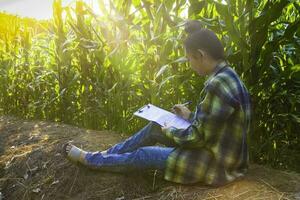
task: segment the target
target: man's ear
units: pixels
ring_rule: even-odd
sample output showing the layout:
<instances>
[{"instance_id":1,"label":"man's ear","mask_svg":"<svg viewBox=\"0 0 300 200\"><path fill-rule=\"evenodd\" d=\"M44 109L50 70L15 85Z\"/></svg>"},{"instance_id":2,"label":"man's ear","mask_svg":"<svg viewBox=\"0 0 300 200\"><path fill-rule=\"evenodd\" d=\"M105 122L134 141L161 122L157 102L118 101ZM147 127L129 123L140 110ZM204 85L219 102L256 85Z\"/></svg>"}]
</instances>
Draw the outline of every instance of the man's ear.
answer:
<instances>
[{"instance_id":1,"label":"man's ear","mask_svg":"<svg viewBox=\"0 0 300 200\"><path fill-rule=\"evenodd\" d=\"M198 60L196 59L202 58L202 56L200 52L196 51L192 52L191 51L190 55L193 59Z\"/></svg>"},{"instance_id":2,"label":"man's ear","mask_svg":"<svg viewBox=\"0 0 300 200\"><path fill-rule=\"evenodd\" d=\"M205 54L205 52L203 50L199 49L197 51L198 56L202 58Z\"/></svg>"}]
</instances>

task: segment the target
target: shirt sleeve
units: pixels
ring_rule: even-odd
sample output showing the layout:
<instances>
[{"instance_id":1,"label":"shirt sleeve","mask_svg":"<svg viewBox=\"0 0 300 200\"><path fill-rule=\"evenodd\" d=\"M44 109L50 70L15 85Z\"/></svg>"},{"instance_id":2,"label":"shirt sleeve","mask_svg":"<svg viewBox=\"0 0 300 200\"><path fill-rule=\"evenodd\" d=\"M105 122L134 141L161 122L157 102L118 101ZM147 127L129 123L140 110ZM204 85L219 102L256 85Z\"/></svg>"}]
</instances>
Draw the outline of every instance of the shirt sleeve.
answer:
<instances>
[{"instance_id":1,"label":"shirt sleeve","mask_svg":"<svg viewBox=\"0 0 300 200\"><path fill-rule=\"evenodd\" d=\"M189 122L192 122L194 117L194 112L191 112L188 119Z\"/></svg>"},{"instance_id":2,"label":"shirt sleeve","mask_svg":"<svg viewBox=\"0 0 300 200\"><path fill-rule=\"evenodd\" d=\"M195 118L187 129L178 129L174 127L167 128L165 132L166 136L170 138L175 141L178 145L191 147L196 146L200 146L204 144L204 138L208 137L211 138L218 133L217 129L222 127L228 118L234 111L234 107L230 105L225 97L226 89L221 87L220 88L220 84L213 84L208 87L207 92L204 99L200 104L200 108L199 113L195 113L196 117Z\"/></svg>"}]
</instances>

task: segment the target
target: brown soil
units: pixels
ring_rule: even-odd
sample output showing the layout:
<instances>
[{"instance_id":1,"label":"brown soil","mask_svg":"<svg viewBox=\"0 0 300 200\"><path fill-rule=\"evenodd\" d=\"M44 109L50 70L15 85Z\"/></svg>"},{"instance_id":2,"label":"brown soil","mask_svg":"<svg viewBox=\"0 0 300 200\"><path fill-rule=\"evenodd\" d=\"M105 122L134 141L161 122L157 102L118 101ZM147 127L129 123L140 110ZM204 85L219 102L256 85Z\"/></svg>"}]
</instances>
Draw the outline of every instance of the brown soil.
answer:
<instances>
[{"instance_id":1,"label":"brown soil","mask_svg":"<svg viewBox=\"0 0 300 200\"><path fill-rule=\"evenodd\" d=\"M219 188L205 187L199 184L191 186L185 186L164 181L162 173L158 171L150 171L143 174L135 172L136 173L121 174L104 172L88 169L83 166L74 165L64 158L61 152L61 148L64 143L71 140L76 144L89 151L97 151L106 149L112 145L124 139L121 135L110 131L98 131L82 129L72 126L59 123L40 121L21 120L14 117L2 116L0 119L0 200L13 199L41 199L45 200L60 199L102 199L106 200L115 199L121 200L134 199L239 199L300 199L300 175L295 173L275 170L256 165L251 165L249 172L245 178Z\"/></svg>"}]
</instances>

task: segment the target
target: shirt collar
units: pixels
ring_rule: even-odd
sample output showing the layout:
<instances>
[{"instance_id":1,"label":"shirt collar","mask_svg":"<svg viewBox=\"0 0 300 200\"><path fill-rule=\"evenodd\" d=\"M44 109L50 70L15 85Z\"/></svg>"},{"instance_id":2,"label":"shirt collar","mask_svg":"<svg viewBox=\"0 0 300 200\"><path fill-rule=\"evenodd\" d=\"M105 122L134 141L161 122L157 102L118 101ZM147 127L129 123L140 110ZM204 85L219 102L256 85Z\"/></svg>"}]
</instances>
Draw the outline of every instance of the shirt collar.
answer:
<instances>
[{"instance_id":1,"label":"shirt collar","mask_svg":"<svg viewBox=\"0 0 300 200\"><path fill-rule=\"evenodd\" d=\"M211 74L211 76L210 74L208 78L205 82L204 85L207 86L208 84L215 75L228 64L227 63L226 61L220 61L222 62L218 63Z\"/></svg>"}]
</instances>

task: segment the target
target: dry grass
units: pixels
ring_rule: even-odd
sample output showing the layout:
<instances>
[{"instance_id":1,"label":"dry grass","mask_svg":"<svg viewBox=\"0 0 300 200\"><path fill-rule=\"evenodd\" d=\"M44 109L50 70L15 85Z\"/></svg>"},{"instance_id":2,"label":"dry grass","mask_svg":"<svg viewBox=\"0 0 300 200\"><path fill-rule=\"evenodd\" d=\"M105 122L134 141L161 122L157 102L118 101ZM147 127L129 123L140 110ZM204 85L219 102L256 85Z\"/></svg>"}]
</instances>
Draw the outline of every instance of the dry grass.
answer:
<instances>
[{"instance_id":1,"label":"dry grass","mask_svg":"<svg viewBox=\"0 0 300 200\"><path fill-rule=\"evenodd\" d=\"M60 150L63 143L72 139L77 144L89 150L102 150L121 140L120 136L111 132L86 130L62 124L34 121L28 121L18 120L14 118L2 117L0 121L0 170L0 192L4 195L5 199L41 199L45 200L56 199L114 199L123 200L127 199L142 200L156 199L163 200L212 200L227 199L246 200L273 199L277 200L292 199L296 199L297 192L300 192L300 178L299 174L280 171L275 170L256 165L252 165L248 175L244 178L219 188L206 187L199 185L186 186L167 182L163 180L161 172L156 171L145 174L121 174L105 173L86 169L85 167L73 165L62 156Z\"/></svg>"}]
</instances>

